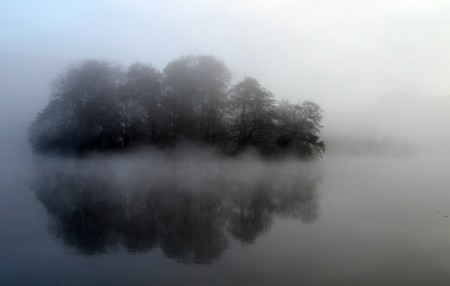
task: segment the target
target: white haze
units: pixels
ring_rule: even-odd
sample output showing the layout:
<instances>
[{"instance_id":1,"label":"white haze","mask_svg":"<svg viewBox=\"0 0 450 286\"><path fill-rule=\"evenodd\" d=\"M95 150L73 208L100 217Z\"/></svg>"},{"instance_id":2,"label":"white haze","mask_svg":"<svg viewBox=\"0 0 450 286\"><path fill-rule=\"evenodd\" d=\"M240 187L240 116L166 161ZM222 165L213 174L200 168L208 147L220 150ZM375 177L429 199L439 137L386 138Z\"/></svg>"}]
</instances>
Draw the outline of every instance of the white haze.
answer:
<instances>
[{"instance_id":1,"label":"white haze","mask_svg":"<svg viewBox=\"0 0 450 286\"><path fill-rule=\"evenodd\" d=\"M116 0L112 1L34 1L30 3L11 1L3 3L0 15L0 141L3 151L0 158L6 158L20 146L29 151L26 140L26 129L30 122L48 101L50 93L49 82L70 63L89 58L104 59L126 65L137 60L152 64L161 69L171 60L185 54L213 54L224 61L233 74L233 81L239 80L245 75L254 76L279 99L286 98L294 102L310 99L324 107L323 135L328 145L328 154L410 155L416 152L447 149L450 144L450 54L450 2L437 0L389 1L324 0L318 1L271 0L257 1L208 1L204 0L182 1L176 0L164 1Z\"/></svg>"},{"instance_id":2,"label":"white haze","mask_svg":"<svg viewBox=\"0 0 450 286\"><path fill-rule=\"evenodd\" d=\"M276 193L306 188L305 185L311 184L309 188L321 180L323 174L320 162L316 161L304 162L292 157L286 157L283 161L263 158L250 150L236 157L223 156L213 148L184 144L169 152L148 148L117 154L92 154L84 158L62 158L58 156L37 157L33 162L32 171L37 174L36 179L42 179L44 174L58 177L62 175L87 179L91 178L100 179L113 185L126 193L132 193L139 190L148 192L148 188L157 190L166 188L181 189L190 193L212 193L225 190L233 192L237 191L250 192L266 188Z\"/></svg>"}]
</instances>

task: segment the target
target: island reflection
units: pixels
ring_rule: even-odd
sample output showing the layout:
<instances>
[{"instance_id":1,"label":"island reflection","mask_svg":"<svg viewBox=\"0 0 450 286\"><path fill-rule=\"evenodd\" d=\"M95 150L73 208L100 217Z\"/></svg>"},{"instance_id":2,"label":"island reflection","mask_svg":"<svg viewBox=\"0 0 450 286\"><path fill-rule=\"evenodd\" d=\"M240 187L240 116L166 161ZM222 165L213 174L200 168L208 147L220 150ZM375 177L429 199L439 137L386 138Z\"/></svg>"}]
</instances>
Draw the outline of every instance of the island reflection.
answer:
<instances>
[{"instance_id":1,"label":"island reflection","mask_svg":"<svg viewBox=\"0 0 450 286\"><path fill-rule=\"evenodd\" d=\"M37 197L49 214L51 232L68 246L85 255L96 255L118 250L123 247L129 252L143 252L159 247L166 256L185 263L208 264L221 256L228 247L230 238L238 239L244 243L252 243L263 233L269 229L275 216L296 218L306 223L311 223L318 218L318 197L315 189L320 177L316 168L304 163L292 161L274 163L251 160L236 162L231 159L212 162L203 157L192 160L166 160L167 158L151 158L153 164L146 164L144 160L119 158L114 160L48 160L36 163L33 169L35 175L32 185Z\"/></svg>"}]
</instances>

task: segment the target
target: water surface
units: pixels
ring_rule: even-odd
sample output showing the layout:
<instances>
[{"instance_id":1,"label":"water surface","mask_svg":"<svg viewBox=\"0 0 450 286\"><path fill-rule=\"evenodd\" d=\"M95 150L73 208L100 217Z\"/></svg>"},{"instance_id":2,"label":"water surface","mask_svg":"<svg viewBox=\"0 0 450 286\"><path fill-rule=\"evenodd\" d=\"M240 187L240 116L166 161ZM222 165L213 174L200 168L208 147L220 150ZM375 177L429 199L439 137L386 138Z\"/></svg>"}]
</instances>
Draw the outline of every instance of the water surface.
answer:
<instances>
[{"instance_id":1,"label":"water surface","mask_svg":"<svg viewBox=\"0 0 450 286\"><path fill-rule=\"evenodd\" d=\"M231 159L194 155L171 156L158 154L140 154L134 155L77 159L20 159L1 162L0 230L0 285L176 285L189 283L195 285L366 285L448 285L450 281L450 213L450 174L446 158L417 157L411 158L325 157L320 162L306 163L294 160L264 161L251 157Z\"/></svg>"}]
</instances>

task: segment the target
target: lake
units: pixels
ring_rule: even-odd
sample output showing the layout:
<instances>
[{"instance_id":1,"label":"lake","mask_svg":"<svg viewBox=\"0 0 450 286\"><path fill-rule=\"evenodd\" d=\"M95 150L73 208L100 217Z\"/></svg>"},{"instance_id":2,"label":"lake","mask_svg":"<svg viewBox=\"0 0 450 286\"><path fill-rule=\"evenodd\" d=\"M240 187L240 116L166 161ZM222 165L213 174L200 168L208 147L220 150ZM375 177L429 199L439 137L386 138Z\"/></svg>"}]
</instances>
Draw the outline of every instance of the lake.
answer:
<instances>
[{"instance_id":1,"label":"lake","mask_svg":"<svg viewBox=\"0 0 450 286\"><path fill-rule=\"evenodd\" d=\"M250 155L235 160L187 152L182 154L137 154L108 157L104 156L76 159L7 157L0 165L0 231L0 285L297 285L450 285L450 170L448 157L325 157L317 162L304 162L293 160L270 161L258 159Z\"/></svg>"}]
</instances>

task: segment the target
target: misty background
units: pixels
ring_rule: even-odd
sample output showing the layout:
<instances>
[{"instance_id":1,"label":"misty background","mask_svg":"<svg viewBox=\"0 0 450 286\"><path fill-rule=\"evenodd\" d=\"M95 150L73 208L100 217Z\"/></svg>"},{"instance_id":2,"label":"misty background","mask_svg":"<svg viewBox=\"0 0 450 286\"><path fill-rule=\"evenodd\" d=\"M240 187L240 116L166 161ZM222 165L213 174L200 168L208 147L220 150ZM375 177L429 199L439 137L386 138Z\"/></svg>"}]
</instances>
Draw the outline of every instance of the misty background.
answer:
<instances>
[{"instance_id":1,"label":"misty background","mask_svg":"<svg viewBox=\"0 0 450 286\"><path fill-rule=\"evenodd\" d=\"M450 187L449 175L450 140L450 1L438 0L297 0L178 0L156 1L134 0L37 0L3 0L0 7L0 220L0 285L142 285L175 285L191 281L197 285L292 285L302 283L308 285L449 285L450 229ZM292 104L310 100L324 108L321 138L328 148L320 160L307 162L289 157L274 161L249 152L230 158L203 147L183 146L170 152L156 152L153 148L113 154L93 154L87 158L33 157L28 138L28 128L37 115L49 103L53 80L72 65L91 59L112 62L124 67L138 61L162 70L169 61L184 55L213 55L223 61L232 74L231 86L247 76L255 77L263 87L272 92L277 102L288 99ZM198 267L186 267L185 263L193 263Z\"/></svg>"},{"instance_id":2,"label":"misty background","mask_svg":"<svg viewBox=\"0 0 450 286\"><path fill-rule=\"evenodd\" d=\"M450 3L445 1L215 1L124 1L91 1L5 1L2 5L0 21L0 140L3 151L1 157L7 156L20 145L27 149L26 129L39 111L49 102L50 82L70 64L87 59L103 59L126 65L138 60L161 69L172 59L187 54L212 54L223 60L233 74L234 82L247 75L256 77L278 100L285 98L295 103L305 100L315 101L324 108L323 133L329 155L338 154L395 154L406 155L422 150L446 149L450 142L450 92L450 32Z\"/></svg>"}]
</instances>

